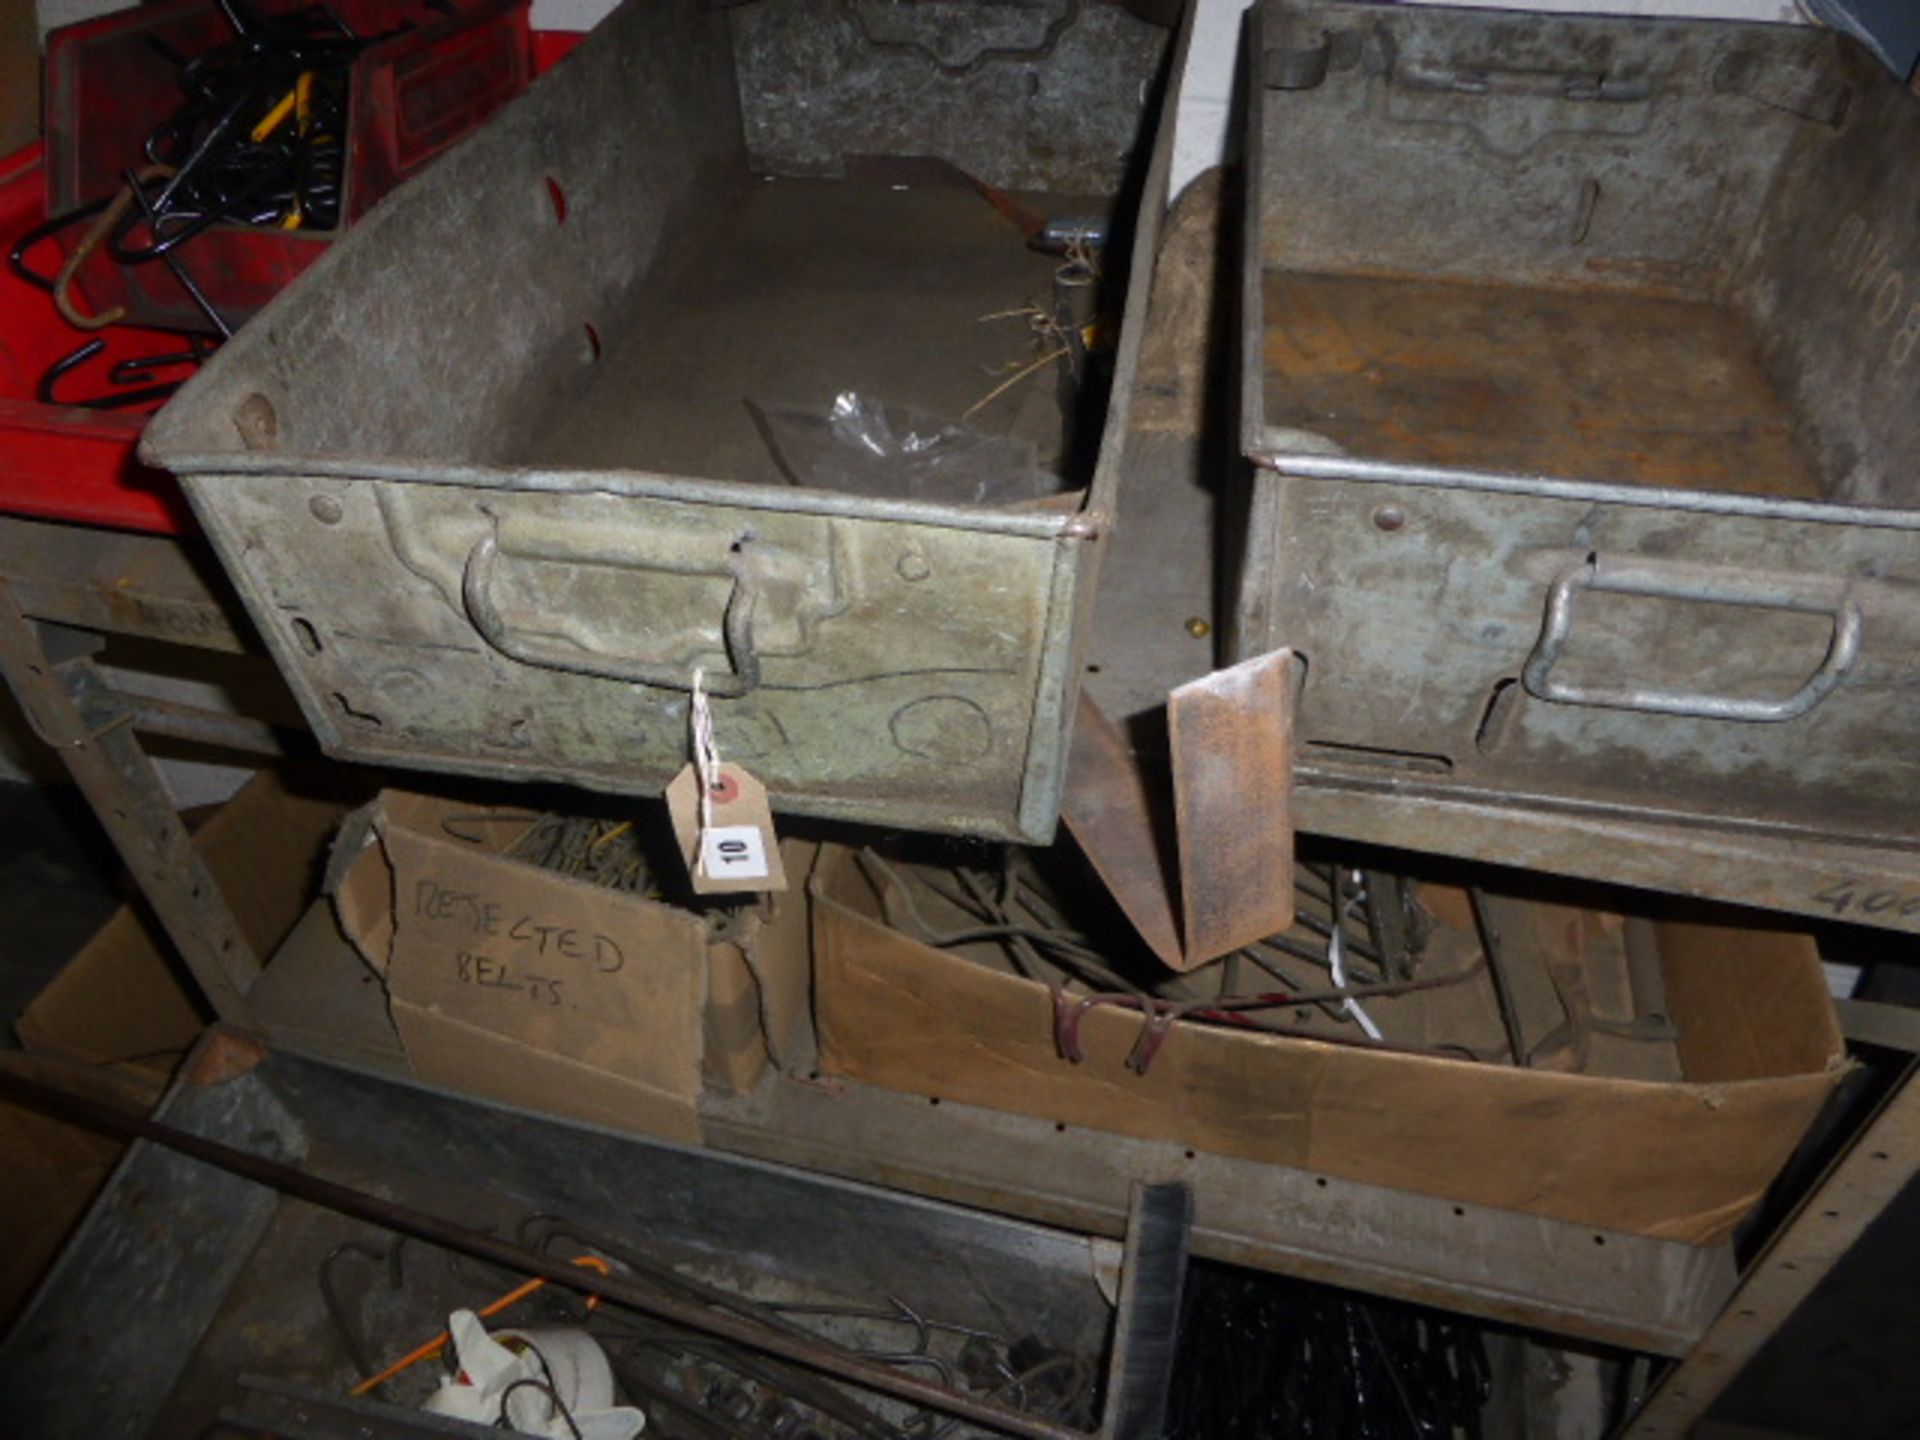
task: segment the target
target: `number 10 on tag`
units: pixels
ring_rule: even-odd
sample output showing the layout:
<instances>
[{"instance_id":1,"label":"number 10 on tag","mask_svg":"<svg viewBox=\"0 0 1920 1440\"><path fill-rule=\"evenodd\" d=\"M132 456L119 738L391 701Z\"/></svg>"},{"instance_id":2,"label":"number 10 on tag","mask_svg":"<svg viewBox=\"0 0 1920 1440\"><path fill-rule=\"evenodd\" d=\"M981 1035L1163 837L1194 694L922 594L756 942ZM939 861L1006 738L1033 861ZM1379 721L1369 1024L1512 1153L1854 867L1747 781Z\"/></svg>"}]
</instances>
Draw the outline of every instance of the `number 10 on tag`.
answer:
<instances>
[{"instance_id":1,"label":"number 10 on tag","mask_svg":"<svg viewBox=\"0 0 1920 1440\"><path fill-rule=\"evenodd\" d=\"M763 785L745 769L731 762L719 763L703 816L698 772L693 764L684 767L665 791L673 827L696 894L784 891L786 886L778 839Z\"/></svg>"},{"instance_id":2,"label":"number 10 on tag","mask_svg":"<svg viewBox=\"0 0 1920 1440\"><path fill-rule=\"evenodd\" d=\"M710 879L765 879L769 874L765 846L761 830L753 825L727 825L706 830L701 833L700 868Z\"/></svg>"}]
</instances>

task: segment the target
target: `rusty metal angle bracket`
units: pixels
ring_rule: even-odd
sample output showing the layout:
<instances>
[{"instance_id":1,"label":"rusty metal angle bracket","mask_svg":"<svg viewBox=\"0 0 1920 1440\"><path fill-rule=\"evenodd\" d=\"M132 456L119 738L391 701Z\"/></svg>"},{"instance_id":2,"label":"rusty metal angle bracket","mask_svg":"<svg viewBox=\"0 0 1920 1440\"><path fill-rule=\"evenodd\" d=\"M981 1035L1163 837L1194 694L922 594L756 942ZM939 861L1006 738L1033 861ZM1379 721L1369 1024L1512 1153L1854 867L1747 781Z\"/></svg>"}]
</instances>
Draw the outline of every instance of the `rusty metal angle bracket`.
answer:
<instances>
[{"instance_id":1,"label":"rusty metal angle bracket","mask_svg":"<svg viewBox=\"0 0 1920 1440\"><path fill-rule=\"evenodd\" d=\"M196 852L153 763L142 748L129 715L96 727L88 725L80 703L89 690L105 689L85 652L57 661L49 651L49 634L26 616L8 581L0 578L0 671L37 736L57 753L103 826L217 1015L236 1022L246 1021L245 994L262 967L220 892L217 882ZM89 637L56 629L53 641L78 639L84 652Z\"/></svg>"},{"instance_id":2,"label":"rusty metal angle bracket","mask_svg":"<svg viewBox=\"0 0 1920 1440\"><path fill-rule=\"evenodd\" d=\"M1641 1409L1619 1433L1618 1440L1681 1440L1761 1348L1920 1170L1920 1061L1909 1065L1892 1093L1768 1244L1696 1346L1667 1374Z\"/></svg>"}]
</instances>

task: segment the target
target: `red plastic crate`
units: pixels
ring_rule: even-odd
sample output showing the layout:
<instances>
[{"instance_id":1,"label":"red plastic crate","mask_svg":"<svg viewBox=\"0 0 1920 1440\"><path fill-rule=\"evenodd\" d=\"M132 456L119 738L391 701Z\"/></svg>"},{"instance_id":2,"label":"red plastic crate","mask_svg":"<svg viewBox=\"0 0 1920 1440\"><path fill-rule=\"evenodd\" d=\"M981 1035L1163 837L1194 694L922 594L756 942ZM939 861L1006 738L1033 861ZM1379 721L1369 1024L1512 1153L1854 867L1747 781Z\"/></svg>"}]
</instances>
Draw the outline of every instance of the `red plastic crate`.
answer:
<instances>
[{"instance_id":1,"label":"red plastic crate","mask_svg":"<svg viewBox=\"0 0 1920 1440\"><path fill-rule=\"evenodd\" d=\"M353 61L349 86L344 219L349 225L386 194L524 90L532 72L527 0L454 0L450 14L418 0L333 0L333 10L358 34L373 35L410 23L411 27L366 48ZM49 206L55 215L119 190L121 170L144 165L143 141L181 102L176 67L160 47L191 57L231 40L234 33L212 0L162 0L53 31L47 43L45 103ZM176 252L229 323L247 319L316 258L336 233L221 225ZM206 318L161 263L125 267L96 252L76 276L85 305L95 312L118 305L140 323L204 331ZM309 0L253 0L252 9L267 17L306 8ZM80 224L61 238L75 244L85 227Z\"/></svg>"},{"instance_id":2,"label":"red plastic crate","mask_svg":"<svg viewBox=\"0 0 1920 1440\"><path fill-rule=\"evenodd\" d=\"M191 512L171 475L142 466L134 456L139 436L157 401L135 409L106 411L42 403L35 393L46 368L91 338L61 320L49 296L0 265L0 512L162 534L189 534L196 528ZM38 142L0 160L0 245L7 247L48 217L47 180L42 146ZM106 351L60 390L60 398L84 396L107 388L103 378L112 361L181 349L179 334L116 325L98 333ZM567 32L535 32L531 48L535 74L548 69L585 37ZM50 243L37 248L31 259L42 273L53 273L61 258ZM156 372L159 380L185 378L185 366Z\"/></svg>"}]
</instances>

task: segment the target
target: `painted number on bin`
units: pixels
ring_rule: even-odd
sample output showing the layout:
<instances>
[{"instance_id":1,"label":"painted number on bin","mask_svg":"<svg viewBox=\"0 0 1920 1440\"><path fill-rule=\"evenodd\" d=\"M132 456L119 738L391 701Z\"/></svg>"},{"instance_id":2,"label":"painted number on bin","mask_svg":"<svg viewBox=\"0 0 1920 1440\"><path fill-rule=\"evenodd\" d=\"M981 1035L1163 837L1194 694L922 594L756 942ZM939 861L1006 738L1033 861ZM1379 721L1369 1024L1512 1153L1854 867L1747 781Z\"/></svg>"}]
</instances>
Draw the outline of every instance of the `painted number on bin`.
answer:
<instances>
[{"instance_id":1,"label":"painted number on bin","mask_svg":"<svg viewBox=\"0 0 1920 1440\"><path fill-rule=\"evenodd\" d=\"M1903 366L1911 356L1920 337L1920 295L1911 293L1904 270L1893 265L1895 236L1890 230L1872 225L1856 212L1841 221L1832 251L1848 290L1864 300L1872 334L1888 333L1888 361L1895 369Z\"/></svg>"},{"instance_id":2,"label":"painted number on bin","mask_svg":"<svg viewBox=\"0 0 1920 1440\"><path fill-rule=\"evenodd\" d=\"M1920 893L1865 885L1852 877L1843 877L1815 893L1813 901L1826 907L1837 916L1853 915L1869 920L1910 919L1920 915Z\"/></svg>"}]
</instances>

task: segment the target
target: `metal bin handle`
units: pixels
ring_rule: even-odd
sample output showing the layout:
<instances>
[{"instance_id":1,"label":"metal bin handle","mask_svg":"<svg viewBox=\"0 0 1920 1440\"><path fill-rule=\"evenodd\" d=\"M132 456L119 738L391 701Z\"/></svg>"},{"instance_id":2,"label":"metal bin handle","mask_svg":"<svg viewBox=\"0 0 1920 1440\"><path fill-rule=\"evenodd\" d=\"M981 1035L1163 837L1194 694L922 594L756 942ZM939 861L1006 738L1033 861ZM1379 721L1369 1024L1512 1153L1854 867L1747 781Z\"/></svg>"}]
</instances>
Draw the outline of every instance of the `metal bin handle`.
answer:
<instances>
[{"instance_id":1,"label":"metal bin handle","mask_svg":"<svg viewBox=\"0 0 1920 1440\"><path fill-rule=\"evenodd\" d=\"M468 617L486 644L512 660L541 668L690 692L693 686L692 673L679 664L651 659L605 655L561 646L511 631L492 600L491 587L500 549L497 532L490 530L471 548L462 573L462 596ZM704 690L716 698L736 698L754 691L761 682L761 664L752 639L752 621L760 599L753 569L736 549L717 573L732 574L734 583L724 610L722 629L725 646L734 667L733 674L703 676Z\"/></svg>"},{"instance_id":2,"label":"metal bin handle","mask_svg":"<svg viewBox=\"0 0 1920 1440\"><path fill-rule=\"evenodd\" d=\"M1808 713L1842 683L1859 655L1863 616L1850 590L1836 600L1813 597L1775 579L1662 561L1658 567L1605 565L1599 556L1592 554L1558 574L1548 594L1542 632L1521 673L1526 691L1535 697L1552 702L1718 720L1765 723L1790 721ZM1747 699L1636 687L1581 686L1554 679L1551 673L1572 631L1575 594L1582 589L1697 602L1716 603L1829 615L1833 623L1832 641L1820 666L1796 692L1779 699Z\"/></svg>"}]
</instances>

